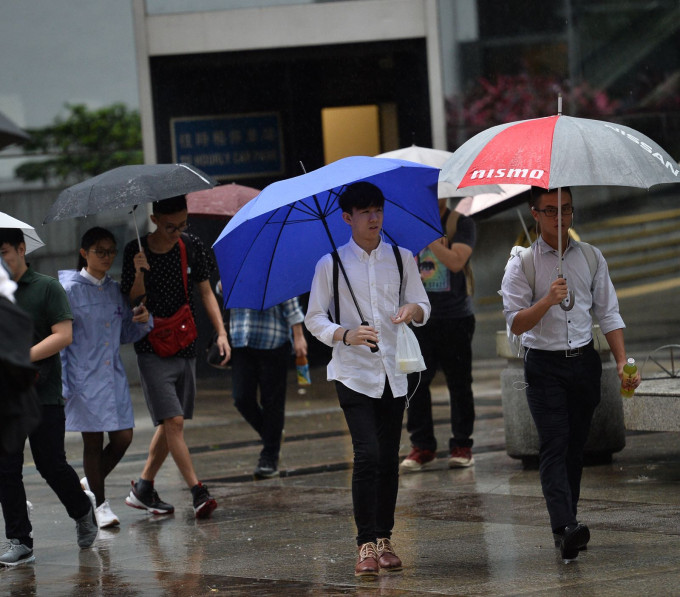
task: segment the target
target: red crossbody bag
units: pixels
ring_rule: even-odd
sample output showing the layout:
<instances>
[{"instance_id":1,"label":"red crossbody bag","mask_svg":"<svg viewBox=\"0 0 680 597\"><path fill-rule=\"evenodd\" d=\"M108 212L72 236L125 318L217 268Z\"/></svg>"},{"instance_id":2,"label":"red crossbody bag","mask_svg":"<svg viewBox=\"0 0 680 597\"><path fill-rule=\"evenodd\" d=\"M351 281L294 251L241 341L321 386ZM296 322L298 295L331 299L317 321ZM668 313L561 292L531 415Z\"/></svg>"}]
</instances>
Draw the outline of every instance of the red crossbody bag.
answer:
<instances>
[{"instance_id":1,"label":"red crossbody bag","mask_svg":"<svg viewBox=\"0 0 680 597\"><path fill-rule=\"evenodd\" d=\"M154 327L147 337L156 355L163 357L175 356L180 350L190 345L198 336L197 330L189 303L187 267L187 256L186 247L181 237L179 241L183 282L187 302L170 317L164 318L154 316Z\"/></svg>"}]
</instances>

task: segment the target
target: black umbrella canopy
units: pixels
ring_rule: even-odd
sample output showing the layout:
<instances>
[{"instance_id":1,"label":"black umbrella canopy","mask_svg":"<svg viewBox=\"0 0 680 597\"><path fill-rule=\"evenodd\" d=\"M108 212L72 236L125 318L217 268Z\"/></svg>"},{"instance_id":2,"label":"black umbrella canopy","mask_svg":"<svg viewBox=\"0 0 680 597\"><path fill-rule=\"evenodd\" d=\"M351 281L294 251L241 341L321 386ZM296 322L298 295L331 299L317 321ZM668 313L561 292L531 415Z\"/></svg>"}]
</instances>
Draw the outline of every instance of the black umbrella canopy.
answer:
<instances>
[{"instance_id":1,"label":"black umbrella canopy","mask_svg":"<svg viewBox=\"0 0 680 597\"><path fill-rule=\"evenodd\" d=\"M119 167L67 188L60 193L44 220L45 224L53 221L96 214L105 211L147 203L214 187L218 183L208 175L191 165L181 163L177 164L132 165Z\"/></svg>"},{"instance_id":2,"label":"black umbrella canopy","mask_svg":"<svg viewBox=\"0 0 680 597\"><path fill-rule=\"evenodd\" d=\"M25 142L30 139L29 135L22 130L1 112L0 113L0 149L12 144Z\"/></svg>"}]
</instances>

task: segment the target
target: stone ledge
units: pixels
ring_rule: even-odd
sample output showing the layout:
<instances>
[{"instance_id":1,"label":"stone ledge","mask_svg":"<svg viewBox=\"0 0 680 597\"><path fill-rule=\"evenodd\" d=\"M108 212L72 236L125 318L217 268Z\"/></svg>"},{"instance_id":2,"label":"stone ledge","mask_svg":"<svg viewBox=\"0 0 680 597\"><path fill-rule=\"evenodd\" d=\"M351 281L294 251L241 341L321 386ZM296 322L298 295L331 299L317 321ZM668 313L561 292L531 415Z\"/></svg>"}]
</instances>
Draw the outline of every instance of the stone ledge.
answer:
<instances>
[{"instance_id":1,"label":"stone ledge","mask_svg":"<svg viewBox=\"0 0 680 597\"><path fill-rule=\"evenodd\" d=\"M676 378L660 378L658 379L645 379L632 398L628 399L622 399L625 425L626 430L675 432L680 431L680 380Z\"/></svg>"}]
</instances>

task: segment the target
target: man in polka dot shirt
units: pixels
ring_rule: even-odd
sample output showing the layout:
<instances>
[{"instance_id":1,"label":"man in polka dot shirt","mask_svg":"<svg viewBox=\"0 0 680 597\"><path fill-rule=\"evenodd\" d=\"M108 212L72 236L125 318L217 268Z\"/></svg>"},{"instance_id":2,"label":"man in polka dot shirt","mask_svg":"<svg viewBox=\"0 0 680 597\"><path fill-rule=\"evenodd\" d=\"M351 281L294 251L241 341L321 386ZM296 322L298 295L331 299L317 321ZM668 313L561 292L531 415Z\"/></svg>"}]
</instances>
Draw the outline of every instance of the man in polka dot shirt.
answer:
<instances>
[{"instance_id":1,"label":"man in polka dot shirt","mask_svg":"<svg viewBox=\"0 0 680 597\"><path fill-rule=\"evenodd\" d=\"M127 244L124 253L121 289L132 302L143 297L148 310L158 317L170 317L188 301L183 280L179 240L185 244L188 259L187 276L189 304L193 313L193 288L197 288L204 307L218 335L217 343L225 365L231 353L220 309L211 287L209 276L215 266L212 256L198 237L187 233L187 210L185 196L179 196L153 203L151 220L156 227L155 231L142 237L140 250L136 239ZM195 367L196 351L195 342L169 357L158 356L146 337L135 344L141 381L147 405L156 429L151 442L146 463L138 482L134 482L126 503L130 506L148 511L154 514L171 514L175 508L160 499L154 487L154 478L167 457L171 455L192 493L196 518L208 518L217 505L207 488L199 482L183 435L184 421L192 418L195 394Z\"/></svg>"}]
</instances>

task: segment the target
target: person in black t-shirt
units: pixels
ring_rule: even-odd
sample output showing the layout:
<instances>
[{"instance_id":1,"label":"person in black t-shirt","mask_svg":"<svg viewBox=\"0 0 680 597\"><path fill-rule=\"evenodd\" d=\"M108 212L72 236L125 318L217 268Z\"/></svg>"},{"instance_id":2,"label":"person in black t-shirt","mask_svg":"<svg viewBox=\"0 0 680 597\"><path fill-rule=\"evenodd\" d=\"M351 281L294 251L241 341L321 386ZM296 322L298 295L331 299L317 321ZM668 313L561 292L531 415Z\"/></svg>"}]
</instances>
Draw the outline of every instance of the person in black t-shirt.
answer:
<instances>
[{"instance_id":1,"label":"person in black t-shirt","mask_svg":"<svg viewBox=\"0 0 680 597\"><path fill-rule=\"evenodd\" d=\"M218 335L217 343L225 365L231 353L219 306L211 287L209 276L214 267L213 258L198 237L184 233L187 227L187 210L185 196L180 196L153 203L152 221L157 229L141 239L142 247L140 252L136 239L125 246L121 284L121 290L131 301L144 300L147 308L157 318L170 317L187 302L187 292L190 306L193 313L193 290L196 285L205 309ZM142 387L156 431L150 445L148 458L139 480L133 483L125 504L157 514L171 514L175 508L160 499L153 485L155 477L167 456L171 455L192 493L196 518L208 518L216 506L216 502L197 478L183 434L184 421L192 418L195 394L195 342L169 357L162 357L156 354L147 337L135 343ZM180 242L187 248L187 291L185 291L182 272Z\"/></svg>"},{"instance_id":2,"label":"person in black t-shirt","mask_svg":"<svg viewBox=\"0 0 680 597\"><path fill-rule=\"evenodd\" d=\"M412 449L400 465L401 472L416 472L422 470L435 460L437 444L434 431L430 386L438 367L443 371L449 392L451 436L449 440L448 467L453 468L469 467L474 464L471 448L473 443L472 436L475 414L472 387L472 341L476 323L472 303L472 275L469 262L476 240L476 231L473 219L448 210L445 199L439 199L439 207L442 227L446 235L432 243L417 256L422 280L432 307L431 317L427 325L414 329L427 368L420 379L417 373L409 375L409 392L412 396L407 413L407 429L410 434Z\"/></svg>"}]
</instances>

